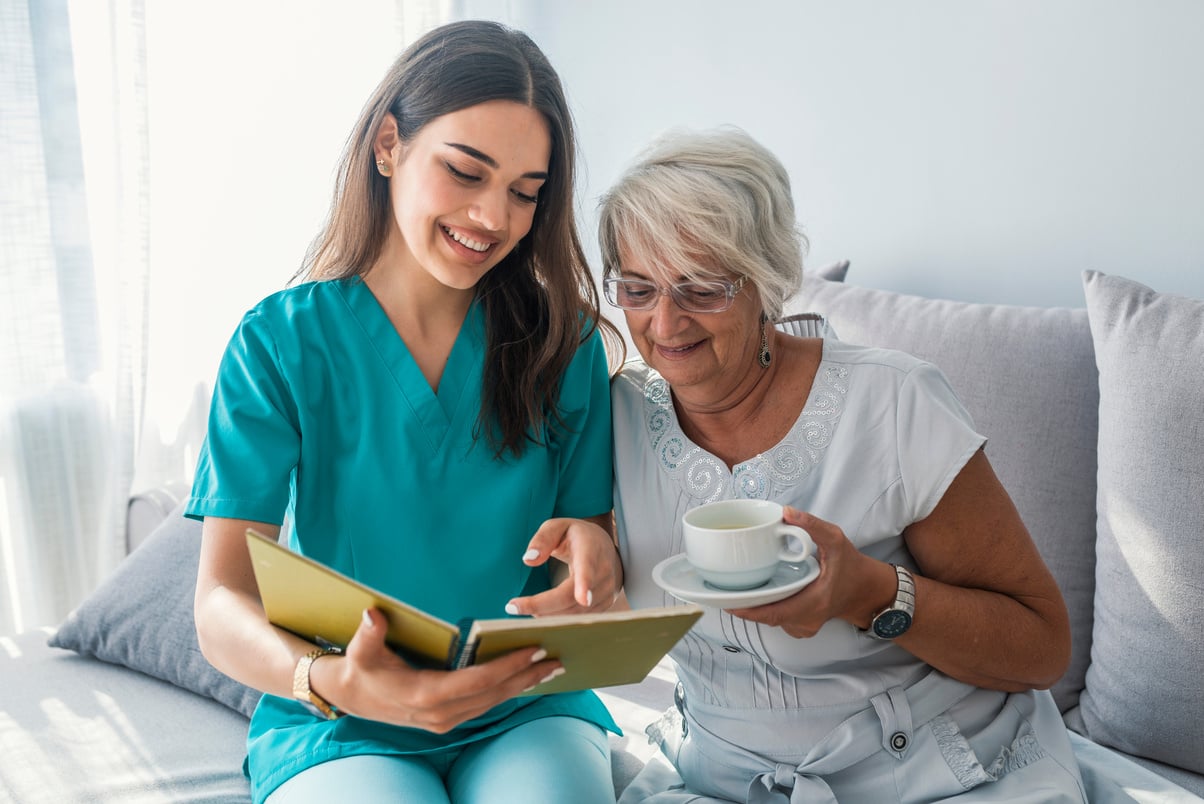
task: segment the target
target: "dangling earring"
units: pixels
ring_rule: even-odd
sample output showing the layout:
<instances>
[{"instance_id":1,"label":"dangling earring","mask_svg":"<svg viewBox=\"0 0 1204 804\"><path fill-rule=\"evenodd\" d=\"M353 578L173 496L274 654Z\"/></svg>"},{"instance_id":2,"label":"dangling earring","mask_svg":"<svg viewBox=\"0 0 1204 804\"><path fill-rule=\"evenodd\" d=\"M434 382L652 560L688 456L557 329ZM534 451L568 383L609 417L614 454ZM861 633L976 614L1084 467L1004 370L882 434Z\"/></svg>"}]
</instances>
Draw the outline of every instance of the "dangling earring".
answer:
<instances>
[{"instance_id":1,"label":"dangling earring","mask_svg":"<svg viewBox=\"0 0 1204 804\"><path fill-rule=\"evenodd\" d=\"M768 331L767 327L768 319L762 312L761 319L761 326L762 330L761 347L758 357L760 365L764 368L768 368L771 364L772 358L768 343Z\"/></svg>"},{"instance_id":2,"label":"dangling earring","mask_svg":"<svg viewBox=\"0 0 1204 804\"><path fill-rule=\"evenodd\" d=\"M379 172L382 176L388 177L390 174L390 168L382 157L376 161L376 165Z\"/></svg>"}]
</instances>

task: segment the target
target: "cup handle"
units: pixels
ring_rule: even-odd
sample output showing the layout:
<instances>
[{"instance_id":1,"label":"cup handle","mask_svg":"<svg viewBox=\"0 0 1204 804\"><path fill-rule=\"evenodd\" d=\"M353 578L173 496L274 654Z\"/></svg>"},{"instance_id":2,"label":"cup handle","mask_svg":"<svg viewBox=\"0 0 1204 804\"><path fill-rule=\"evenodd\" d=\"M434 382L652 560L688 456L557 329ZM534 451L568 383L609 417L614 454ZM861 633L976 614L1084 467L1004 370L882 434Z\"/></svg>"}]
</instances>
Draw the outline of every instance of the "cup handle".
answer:
<instances>
[{"instance_id":1,"label":"cup handle","mask_svg":"<svg viewBox=\"0 0 1204 804\"><path fill-rule=\"evenodd\" d=\"M787 563L799 563L811 556L815 548L814 543L809 534L800 527L783 523L779 526L778 533L780 541L778 555L780 560ZM791 537L801 543L802 547L798 550L791 549Z\"/></svg>"}]
</instances>

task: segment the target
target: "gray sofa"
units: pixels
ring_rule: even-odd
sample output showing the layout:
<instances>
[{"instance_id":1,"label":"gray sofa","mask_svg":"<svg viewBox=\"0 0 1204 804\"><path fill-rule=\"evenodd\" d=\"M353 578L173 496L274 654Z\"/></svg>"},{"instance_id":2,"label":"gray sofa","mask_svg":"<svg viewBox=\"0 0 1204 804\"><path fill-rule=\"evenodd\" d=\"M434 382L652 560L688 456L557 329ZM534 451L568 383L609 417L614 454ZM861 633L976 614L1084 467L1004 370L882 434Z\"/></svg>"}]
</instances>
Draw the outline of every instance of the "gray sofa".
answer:
<instances>
[{"instance_id":1,"label":"gray sofa","mask_svg":"<svg viewBox=\"0 0 1204 804\"><path fill-rule=\"evenodd\" d=\"M1009 307L925 299L808 277L792 311L819 311L842 340L903 348L945 369L988 441L987 451L1060 584L1071 613L1074 653L1070 670L1052 690L1067 721L1092 802L1204 802L1204 547L1204 302L1157 293L1119 277L1085 274L1083 309ZM241 769L246 717L257 696L213 671L199 654L190 623L198 527L178 513L179 489L159 489L131 502L131 556L64 624L0 639L0 802L248 801ZM664 662L642 684L600 691L626 733L612 739L615 784L620 789L654 753L641 732L672 700L672 669Z\"/></svg>"},{"instance_id":2,"label":"gray sofa","mask_svg":"<svg viewBox=\"0 0 1204 804\"><path fill-rule=\"evenodd\" d=\"M128 536L132 552L112 576L62 624L0 638L0 802L67 804L89 802L249 802L249 787L241 771L248 720L259 695L213 670L200 654L192 624L192 598L200 539L200 524L182 517L183 487L175 486L150 490L131 499ZM611 688L600 693L626 733L611 738L615 784L623 787L653 753L641 731L672 699L673 673L667 665L659 666L639 685Z\"/></svg>"}]
</instances>

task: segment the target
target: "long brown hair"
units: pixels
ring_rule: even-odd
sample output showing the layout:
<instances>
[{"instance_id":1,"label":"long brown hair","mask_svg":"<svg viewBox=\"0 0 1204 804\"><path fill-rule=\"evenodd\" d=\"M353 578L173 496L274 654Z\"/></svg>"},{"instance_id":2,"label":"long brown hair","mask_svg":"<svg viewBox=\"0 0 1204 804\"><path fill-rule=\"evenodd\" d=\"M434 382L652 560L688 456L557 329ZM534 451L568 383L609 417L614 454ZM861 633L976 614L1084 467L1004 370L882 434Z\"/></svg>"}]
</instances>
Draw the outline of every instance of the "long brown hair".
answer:
<instances>
[{"instance_id":1,"label":"long brown hair","mask_svg":"<svg viewBox=\"0 0 1204 804\"><path fill-rule=\"evenodd\" d=\"M576 153L572 120L559 78L541 50L526 34L490 21L463 21L441 26L424 35L402 53L368 100L347 142L338 169L328 221L311 246L296 278L319 280L363 276L380 254L393 221L388 182L374 167L373 143L386 114L395 117L403 143L436 117L492 100L516 101L539 111L548 122L552 147L547 180L541 188L531 230L503 260L482 278L475 289L485 314L487 342L478 432L485 431L498 455L506 451L520 456L530 441L543 442L560 417L556 405L563 376L578 346L599 327L610 344L621 343L617 330L600 316L597 291L576 230L573 196Z\"/></svg>"}]
</instances>

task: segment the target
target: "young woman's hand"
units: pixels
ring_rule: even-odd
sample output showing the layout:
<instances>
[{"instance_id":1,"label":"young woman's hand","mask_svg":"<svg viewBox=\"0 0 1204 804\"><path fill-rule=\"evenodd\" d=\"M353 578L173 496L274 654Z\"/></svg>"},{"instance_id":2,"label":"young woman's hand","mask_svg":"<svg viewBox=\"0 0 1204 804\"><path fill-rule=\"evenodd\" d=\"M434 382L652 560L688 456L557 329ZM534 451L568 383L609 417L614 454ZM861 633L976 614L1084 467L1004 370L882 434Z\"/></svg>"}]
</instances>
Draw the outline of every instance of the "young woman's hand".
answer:
<instances>
[{"instance_id":1,"label":"young woman's hand","mask_svg":"<svg viewBox=\"0 0 1204 804\"><path fill-rule=\"evenodd\" d=\"M530 596L514 598L506 608L512 614L545 615L601 611L612 607L622 588L623 576L622 566L612 535L612 516L608 514L588 519L557 518L546 521L531 539L523 559L529 566L539 566L552 558L567 566L568 576L545 592Z\"/></svg>"},{"instance_id":2,"label":"young woman's hand","mask_svg":"<svg viewBox=\"0 0 1204 804\"><path fill-rule=\"evenodd\" d=\"M387 626L384 616L374 609L365 610L363 620L344 653L321 658L312 664L310 676L311 688L342 712L368 719L440 733L483 714L504 701L561 674L563 669L559 661L546 658L546 652L536 648L522 649L482 664L454 671L414 669L385 645Z\"/></svg>"}]
</instances>

